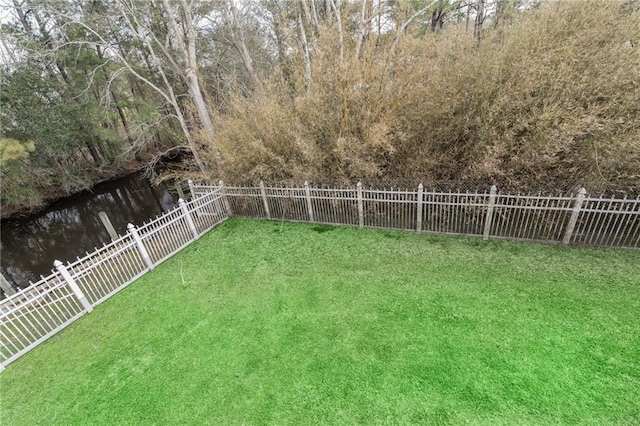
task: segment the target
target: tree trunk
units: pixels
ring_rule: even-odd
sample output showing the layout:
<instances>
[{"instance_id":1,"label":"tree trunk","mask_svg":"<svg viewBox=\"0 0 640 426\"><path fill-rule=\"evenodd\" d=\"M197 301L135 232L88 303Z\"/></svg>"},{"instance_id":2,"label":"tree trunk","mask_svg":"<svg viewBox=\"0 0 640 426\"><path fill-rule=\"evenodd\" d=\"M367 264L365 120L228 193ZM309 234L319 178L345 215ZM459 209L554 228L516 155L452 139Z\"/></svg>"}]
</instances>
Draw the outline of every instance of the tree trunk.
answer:
<instances>
[{"instance_id":1,"label":"tree trunk","mask_svg":"<svg viewBox=\"0 0 640 426\"><path fill-rule=\"evenodd\" d=\"M316 19L314 19L314 13L312 13L309 5L306 0L297 0L298 5L301 6L304 13L305 21L309 27L309 40L316 40L319 34L319 26Z\"/></svg>"},{"instance_id":2,"label":"tree trunk","mask_svg":"<svg viewBox=\"0 0 640 426\"><path fill-rule=\"evenodd\" d=\"M174 16L174 11L168 0L162 0L167 19L167 24L171 32L176 39L177 46L182 53L185 67L183 76L201 123L208 137L210 146L214 154L214 158L217 166L219 154L215 142L215 133L213 123L208 106L205 101L201 90L198 75L198 68L195 45L196 37L190 7L185 0L180 0L182 12L182 29L178 25ZM200 158L195 142L170 85L164 73L162 72L163 79L168 90L179 121L187 139L189 146L193 153L194 159L203 172L207 169ZM155 56L154 50L150 48L150 53ZM170 61L174 59L169 57Z\"/></svg>"},{"instance_id":3,"label":"tree trunk","mask_svg":"<svg viewBox=\"0 0 640 426\"><path fill-rule=\"evenodd\" d=\"M493 28L497 28L499 26L505 12L507 5L507 0L497 0L495 7L496 9L494 16L493 23Z\"/></svg>"},{"instance_id":4,"label":"tree trunk","mask_svg":"<svg viewBox=\"0 0 640 426\"><path fill-rule=\"evenodd\" d=\"M466 9L466 17L465 26L465 30L466 34L469 30L470 14L471 9L471 5L468 3L467 2Z\"/></svg>"},{"instance_id":5,"label":"tree trunk","mask_svg":"<svg viewBox=\"0 0 640 426\"><path fill-rule=\"evenodd\" d=\"M189 128L185 119L178 105L174 105L174 109L180 125L187 140L190 149L193 155L195 161L201 171L206 171L207 168L202 161L199 155L197 147L194 141ZM217 164L217 151L215 152L216 158L216 166Z\"/></svg>"},{"instance_id":6,"label":"tree trunk","mask_svg":"<svg viewBox=\"0 0 640 426\"><path fill-rule=\"evenodd\" d=\"M320 33L319 23L315 1L316 0L311 0L310 4L312 19L312 21L317 35Z\"/></svg>"},{"instance_id":7,"label":"tree trunk","mask_svg":"<svg viewBox=\"0 0 640 426\"><path fill-rule=\"evenodd\" d=\"M358 34L356 40L355 55L355 59L358 60L360 55L361 50L367 34L368 25L367 22L367 6L368 0L362 0L360 19L358 25Z\"/></svg>"},{"instance_id":8,"label":"tree trunk","mask_svg":"<svg viewBox=\"0 0 640 426\"><path fill-rule=\"evenodd\" d=\"M262 84L253 66L253 61L247 47L241 23L239 22L238 11L233 0L230 3L230 13L231 17L229 25L230 25L233 38L233 42L234 46L240 55L243 65L248 75L254 90L260 89L262 88Z\"/></svg>"},{"instance_id":9,"label":"tree trunk","mask_svg":"<svg viewBox=\"0 0 640 426\"><path fill-rule=\"evenodd\" d=\"M439 4L432 13L431 24L431 31L436 32L443 29L444 24L445 12L443 4Z\"/></svg>"},{"instance_id":10,"label":"tree trunk","mask_svg":"<svg viewBox=\"0 0 640 426\"><path fill-rule=\"evenodd\" d=\"M436 2L436 0L434 0L426 6L416 12L403 22L400 26L396 32L396 38L391 48L391 53L394 55L403 35L409 25L417 18L427 12L427 10L431 8Z\"/></svg>"},{"instance_id":11,"label":"tree trunk","mask_svg":"<svg viewBox=\"0 0 640 426\"><path fill-rule=\"evenodd\" d=\"M338 0L338 6L334 0L330 0L333 9L336 15L336 20L338 29L339 47L340 65L341 69L344 68L344 36L341 17L340 6L340 0Z\"/></svg>"},{"instance_id":12,"label":"tree trunk","mask_svg":"<svg viewBox=\"0 0 640 426\"><path fill-rule=\"evenodd\" d=\"M215 141L215 133L213 124L207 105L201 92L197 74L195 70L191 68L186 70L186 80L189 92L192 97L195 107L201 122L211 142Z\"/></svg>"},{"instance_id":13,"label":"tree trunk","mask_svg":"<svg viewBox=\"0 0 640 426\"><path fill-rule=\"evenodd\" d=\"M102 161L97 149L96 148L92 143L88 142L85 143L85 144L91 155L93 159L96 164L101 165Z\"/></svg>"},{"instance_id":14,"label":"tree trunk","mask_svg":"<svg viewBox=\"0 0 640 426\"><path fill-rule=\"evenodd\" d=\"M475 20L474 29L474 35L477 45L481 44L482 34L482 30L484 18L484 12L485 0L477 0L476 4L477 8L477 12Z\"/></svg>"},{"instance_id":15,"label":"tree trunk","mask_svg":"<svg viewBox=\"0 0 640 426\"><path fill-rule=\"evenodd\" d=\"M309 50L308 42L307 40L303 22L302 19L302 15L300 11L298 11L298 20L300 31L302 45L303 49L304 65L304 71L306 93L310 97L311 89L311 66Z\"/></svg>"},{"instance_id":16,"label":"tree trunk","mask_svg":"<svg viewBox=\"0 0 640 426\"><path fill-rule=\"evenodd\" d=\"M117 97L116 99L115 94L112 90L111 94L114 99L115 106L121 121L123 125L124 131L125 131L127 140L131 143L132 143L131 136L131 134L129 130L128 122L124 113L124 111L118 104Z\"/></svg>"},{"instance_id":17,"label":"tree trunk","mask_svg":"<svg viewBox=\"0 0 640 426\"><path fill-rule=\"evenodd\" d=\"M33 31L31 26L26 18L26 15L22 9L22 5L18 4L18 0L13 0L13 2L14 8L24 29L27 34L31 37L33 36Z\"/></svg>"},{"instance_id":18,"label":"tree trunk","mask_svg":"<svg viewBox=\"0 0 640 426\"><path fill-rule=\"evenodd\" d=\"M276 17L274 14L274 20L273 24L274 34L276 39L276 43L278 52L278 62L280 66L284 80L288 85L292 85L291 76L291 71L288 65L286 59L286 52L284 36L281 25L281 16Z\"/></svg>"},{"instance_id":19,"label":"tree trunk","mask_svg":"<svg viewBox=\"0 0 640 426\"><path fill-rule=\"evenodd\" d=\"M198 76L198 66L195 47L196 43L195 31L192 20L191 12L186 0L181 0L185 16L187 54L187 67L186 72L188 88L193 97L196 108L206 132L212 143L215 139L215 135L214 128L208 106L205 101L201 91Z\"/></svg>"},{"instance_id":20,"label":"tree trunk","mask_svg":"<svg viewBox=\"0 0 640 426\"><path fill-rule=\"evenodd\" d=\"M102 67L103 76L104 76L106 84L109 85L109 92L113 101L123 126L125 132L126 138L133 147L133 143L129 129L127 120L123 110L119 104L118 96L111 86L110 88L111 81L110 83L111 78L104 67ZM104 60L103 53L99 46L96 46L96 53L100 59Z\"/></svg>"}]
</instances>

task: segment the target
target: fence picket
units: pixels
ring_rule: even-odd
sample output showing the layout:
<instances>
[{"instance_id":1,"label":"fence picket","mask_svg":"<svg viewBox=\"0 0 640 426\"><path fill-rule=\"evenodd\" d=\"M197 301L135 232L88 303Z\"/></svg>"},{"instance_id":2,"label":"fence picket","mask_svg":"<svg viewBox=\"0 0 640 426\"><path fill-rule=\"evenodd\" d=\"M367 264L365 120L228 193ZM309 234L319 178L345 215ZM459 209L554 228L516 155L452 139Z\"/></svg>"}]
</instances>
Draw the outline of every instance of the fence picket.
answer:
<instances>
[{"instance_id":1,"label":"fence picket","mask_svg":"<svg viewBox=\"0 0 640 426\"><path fill-rule=\"evenodd\" d=\"M617 222L617 226L615 227L615 231L608 240L612 244L618 237L621 228L623 224L627 218L628 209L630 205L627 201L627 197L625 194L624 201L625 202L619 203L618 213L614 219L614 223Z\"/></svg>"},{"instance_id":2,"label":"fence picket","mask_svg":"<svg viewBox=\"0 0 640 426\"><path fill-rule=\"evenodd\" d=\"M635 201L634 209L633 207L631 211L636 211L630 215L628 222L628 227L627 231L622 238L622 242L623 241L628 239L631 240L632 236L631 232L632 232L634 220L634 216L636 216L636 221L640 222L640 194ZM638 232L638 239L633 246L639 246L640 240L640 232ZM638 227L640 227L640 223L638 223Z\"/></svg>"}]
</instances>

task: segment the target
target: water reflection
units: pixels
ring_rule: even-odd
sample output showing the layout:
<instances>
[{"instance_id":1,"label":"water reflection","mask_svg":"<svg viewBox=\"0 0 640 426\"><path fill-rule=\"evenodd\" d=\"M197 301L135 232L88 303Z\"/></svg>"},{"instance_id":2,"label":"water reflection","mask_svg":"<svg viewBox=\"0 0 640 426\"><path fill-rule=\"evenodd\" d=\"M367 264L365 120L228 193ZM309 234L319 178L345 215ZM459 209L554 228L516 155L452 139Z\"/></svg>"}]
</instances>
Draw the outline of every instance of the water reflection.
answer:
<instances>
[{"instance_id":1,"label":"water reflection","mask_svg":"<svg viewBox=\"0 0 640 426\"><path fill-rule=\"evenodd\" d=\"M154 187L140 174L135 174L113 181L97 185L92 191L83 192L56 202L40 213L27 217L3 221L1 225L0 244L0 270L7 280L15 286L23 288L29 285L29 281L38 281L41 275L49 275L55 258L64 261L75 259L112 240L97 214L101 211L105 211L119 234L124 234L128 223L140 224L157 215L172 209L176 206L178 197L174 190L165 185Z\"/></svg>"}]
</instances>

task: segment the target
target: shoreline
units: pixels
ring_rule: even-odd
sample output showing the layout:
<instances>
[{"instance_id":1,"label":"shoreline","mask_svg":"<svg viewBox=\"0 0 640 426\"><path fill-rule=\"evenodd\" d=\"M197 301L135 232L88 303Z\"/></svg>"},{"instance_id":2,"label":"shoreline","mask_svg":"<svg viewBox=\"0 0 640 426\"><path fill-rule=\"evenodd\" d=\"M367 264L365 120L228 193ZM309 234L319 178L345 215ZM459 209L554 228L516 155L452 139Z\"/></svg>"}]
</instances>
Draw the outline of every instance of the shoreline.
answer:
<instances>
[{"instance_id":1,"label":"shoreline","mask_svg":"<svg viewBox=\"0 0 640 426\"><path fill-rule=\"evenodd\" d=\"M96 171L92 179L91 185L87 188L69 193L64 192L59 188L50 188L48 191L41 194L42 199L42 203L37 205L0 206L0 220L5 221L35 214L41 211L57 201L79 194L85 191L91 191L96 185L122 178L135 173L141 172L149 165L149 161L154 155L154 151L147 151L140 160L132 160L124 163L117 167L110 165ZM164 158L156 164L166 164L180 158L180 156L172 158Z\"/></svg>"},{"instance_id":2,"label":"shoreline","mask_svg":"<svg viewBox=\"0 0 640 426\"><path fill-rule=\"evenodd\" d=\"M46 193L41 194L42 198L42 203L37 205L2 206L0 210L0 220L4 221L22 217L38 213L54 203L65 198L74 196L85 191L91 191L96 185L111 181L142 171L147 164L142 164L135 167L127 166L115 169L107 170L97 174L95 180L92 180L91 186L82 190L69 193L65 193L63 190L53 188Z\"/></svg>"}]
</instances>

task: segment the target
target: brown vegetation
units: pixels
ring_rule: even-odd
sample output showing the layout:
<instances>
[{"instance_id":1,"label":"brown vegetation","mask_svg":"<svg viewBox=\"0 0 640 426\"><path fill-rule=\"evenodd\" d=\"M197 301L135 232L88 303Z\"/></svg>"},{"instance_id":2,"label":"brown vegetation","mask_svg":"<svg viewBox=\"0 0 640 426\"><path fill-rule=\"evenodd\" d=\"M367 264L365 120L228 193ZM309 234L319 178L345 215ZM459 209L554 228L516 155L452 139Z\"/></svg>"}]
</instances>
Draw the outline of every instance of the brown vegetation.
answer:
<instances>
[{"instance_id":1,"label":"brown vegetation","mask_svg":"<svg viewBox=\"0 0 640 426\"><path fill-rule=\"evenodd\" d=\"M293 73L274 72L261 90L250 96L237 92L227 96L216 116L217 141L222 157L222 176L230 181L299 179L366 180L382 176L413 181L481 179L521 188L541 187L567 189L584 186L593 192L614 189L632 191L640 189L640 48L640 8L637 2L590 1L550 3L499 22L484 33L480 46L462 26L451 23L443 31L421 35L408 32L393 52L394 34L369 35L356 59L356 41L346 37L343 62L340 55L339 36L335 26L321 28L313 51L310 89L306 92L302 58L290 64Z\"/></svg>"}]
</instances>

